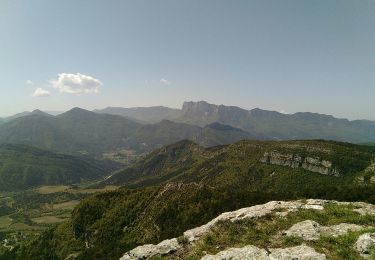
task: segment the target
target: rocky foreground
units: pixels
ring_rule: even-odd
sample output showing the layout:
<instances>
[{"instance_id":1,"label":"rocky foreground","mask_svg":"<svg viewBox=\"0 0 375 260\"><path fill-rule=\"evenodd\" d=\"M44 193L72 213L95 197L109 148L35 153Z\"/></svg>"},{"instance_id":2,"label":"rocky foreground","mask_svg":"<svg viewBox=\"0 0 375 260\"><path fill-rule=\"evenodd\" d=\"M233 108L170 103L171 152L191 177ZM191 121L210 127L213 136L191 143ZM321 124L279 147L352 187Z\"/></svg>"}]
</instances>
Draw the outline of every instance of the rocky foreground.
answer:
<instances>
[{"instance_id":1,"label":"rocky foreground","mask_svg":"<svg viewBox=\"0 0 375 260\"><path fill-rule=\"evenodd\" d=\"M173 259L203 259L207 260L216 259L346 259L360 259L373 258L375 254L375 205L359 202L342 202L310 199L294 201L273 201L263 204L224 213L202 226L186 231L181 237L165 240L155 246L151 244L140 246L124 254L121 260L158 258Z\"/></svg>"}]
</instances>

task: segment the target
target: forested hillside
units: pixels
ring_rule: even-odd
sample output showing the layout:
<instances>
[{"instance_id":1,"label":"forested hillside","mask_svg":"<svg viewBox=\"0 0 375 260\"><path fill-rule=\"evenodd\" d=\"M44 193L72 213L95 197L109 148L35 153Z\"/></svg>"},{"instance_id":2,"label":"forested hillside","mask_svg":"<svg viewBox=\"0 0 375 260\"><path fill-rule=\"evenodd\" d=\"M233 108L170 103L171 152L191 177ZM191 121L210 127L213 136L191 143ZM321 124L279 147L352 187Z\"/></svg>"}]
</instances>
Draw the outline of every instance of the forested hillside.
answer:
<instances>
[{"instance_id":1,"label":"forested hillside","mask_svg":"<svg viewBox=\"0 0 375 260\"><path fill-rule=\"evenodd\" d=\"M95 160L87 158L53 153L45 150L24 145L0 144L0 190L11 191L44 185L72 184L87 180L99 179L109 174L114 170L118 168L118 165L112 162Z\"/></svg>"}]
</instances>

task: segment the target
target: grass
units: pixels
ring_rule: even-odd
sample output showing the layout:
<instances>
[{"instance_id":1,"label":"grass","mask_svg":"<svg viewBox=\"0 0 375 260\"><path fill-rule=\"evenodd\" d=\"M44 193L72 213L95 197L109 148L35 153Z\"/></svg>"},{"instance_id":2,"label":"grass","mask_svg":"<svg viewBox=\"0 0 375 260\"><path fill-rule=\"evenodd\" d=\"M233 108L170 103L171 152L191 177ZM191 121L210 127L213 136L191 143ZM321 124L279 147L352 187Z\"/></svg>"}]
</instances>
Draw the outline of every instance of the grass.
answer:
<instances>
[{"instance_id":1,"label":"grass","mask_svg":"<svg viewBox=\"0 0 375 260\"><path fill-rule=\"evenodd\" d=\"M42 194L50 194L59 192L63 192L71 188L69 187L71 186L62 185L59 185L55 186L42 186L35 189L36 192Z\"/></svg>"},{"instance_id":2,"label":"grass","mask_svg":"<svg viewBox=\"0 0 375 260\"><path fill-rule=\"evenodd\" d=\"M9 228L9 227L12 223L12 219L8 216L3 216L1 217L0 218L0 229L4 229Z\"/></svg>"},{"instance_id":3,"label":"grass","mask_svg":"<svg viewBox=\"0 0 375 260\"><path fill-rule=\"evenodd\" d=\"M63 185L58 185L54 186L42 186L35 189L35 193L36 192L40 194L50 194L62 192L73 193L77 193L90 194L98 192L111 191L115 190L119 187L118 186L108 185L102 188L84 188L80 187L76 188L71 186Z\"/></svg>"},{"instance_id":4,"label":"grass","mask_svg":"<svg viewBox=\"0 0 375 260\"><path fill-rule=\"evenodd\" d=\"M353 246L360 235L364 233L370 232L374 232L375 228L370 228L355 232L350 232L345 235L337 237L322 237L317 241L310 241L306 243L317 251L325 254L328 259L362 259L358 253Z\"/></svg>"},{"instance_id":5,"label":"grass","mask_svg":"<svg viewBox=\"0 0 375 260\"><path fill-rule=\"evenodd\" d=\"M55 203L52 208L55 210L73 210L75 206L79 204L79 201L77 200L73 200L69 201L60 203Z\"/></svg>"},{"instance_id":6,"label":"grass","mask_svg":"<svg viewBox=\"0 0 375 260\"><path fill-rule=\"evenodd\" d=\"M34 222L38 224L50 224L59 223L65 221L65 219L59 218L55 216L43 216L41 217L30 219Z\"/></svg>"},{"instance_id":7,"label":"grass","mask_svg":"<svg viewBox=\"0 0 375 260\"><path fill-rule=\"evenodd\" d=\"M76 189L72 189L68 190L68 192L75 193L92 194L98 192L113 191L119 188L119 186L108 185L103 188L92 188Z\"/></svg>"},{"instance_id":8,"label":"grass","mask_svg":"<svg viewBox=\"0 0 375 260\"><path fill-rule=\"evenodd\" d=\"M38 227L26 224L27 223L16 222L18 223L14 223L10 225L9 229L15 231L28 231L37 229L41 229L42 228Z\"/></svg>"}]
</instances>

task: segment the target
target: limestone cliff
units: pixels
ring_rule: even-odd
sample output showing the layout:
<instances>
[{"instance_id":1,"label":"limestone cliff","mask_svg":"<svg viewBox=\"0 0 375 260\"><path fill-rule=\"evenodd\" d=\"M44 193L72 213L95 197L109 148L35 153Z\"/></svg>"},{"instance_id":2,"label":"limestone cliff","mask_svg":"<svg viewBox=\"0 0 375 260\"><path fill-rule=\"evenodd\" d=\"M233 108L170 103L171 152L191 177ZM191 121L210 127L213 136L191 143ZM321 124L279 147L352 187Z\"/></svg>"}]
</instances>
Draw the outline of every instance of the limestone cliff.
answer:
<instances>
[{"instance_id":1,"label":"limestone cliff","mask_svg":"<svg viewBox=\"0 0 375 260\"><path fill-rule=\"evenodd\" d=\"M339 176L340 174L338 170L334 168L332 162L318 158L310 157L303 157L297 154L281 153L277 151L273 151L271 152L265 152L262 158L261 157L261 162L270 164L277 165L294 168L294 169L299 168L305 169L305 170L322 174L327 175Z\"/></svg>"}]
</instances>

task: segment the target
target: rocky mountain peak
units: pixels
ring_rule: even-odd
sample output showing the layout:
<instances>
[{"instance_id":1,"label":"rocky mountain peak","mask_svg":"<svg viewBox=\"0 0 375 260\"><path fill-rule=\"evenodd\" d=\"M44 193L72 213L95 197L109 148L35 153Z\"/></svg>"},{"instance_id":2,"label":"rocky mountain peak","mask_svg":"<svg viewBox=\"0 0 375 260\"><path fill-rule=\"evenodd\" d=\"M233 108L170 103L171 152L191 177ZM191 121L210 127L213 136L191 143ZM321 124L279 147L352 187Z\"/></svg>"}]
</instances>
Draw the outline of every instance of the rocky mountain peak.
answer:
<instances>
[{"instance_id":1,"label":"rocky mountain peak","mask_svg":"<svg viewBox=\"0 0 375 260\"><path fill-rule=\"evenodd\" d=\"M201 101L197 102L189 101L191 102L185 102L183 103L182 112L185 113L207 113L205 114L217 113L218 111L218 105L210 104L205 101Z\"/></svg>"}]
</instances>

